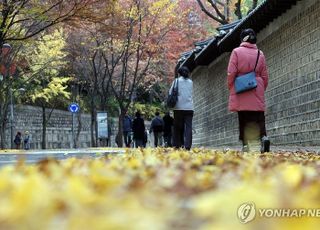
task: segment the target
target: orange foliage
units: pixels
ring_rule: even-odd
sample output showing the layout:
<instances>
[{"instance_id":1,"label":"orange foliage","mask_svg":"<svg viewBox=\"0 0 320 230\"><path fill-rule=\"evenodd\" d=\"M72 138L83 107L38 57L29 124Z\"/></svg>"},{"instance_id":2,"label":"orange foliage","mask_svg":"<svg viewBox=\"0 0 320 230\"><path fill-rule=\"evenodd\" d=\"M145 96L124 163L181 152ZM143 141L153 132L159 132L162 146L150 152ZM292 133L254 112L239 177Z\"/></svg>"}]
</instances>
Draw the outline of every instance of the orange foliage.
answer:
<instances>
[{"instance_id":1,"label":"orange foliage","mask_svg":"<svg viewBox=\"0 0 320 230\"><path fill-rule=\"evenodd\" d=\"M194 49L194 43L198 41L204 40L213 35L209 31L213 31L216 26L217 28L217 23L212 20L202 13L198 5L195 1L191 0L179 0L179 7L177 10L176 15L179 19L174 22L176 23L173 27L173 29L169 32L165 41L163 44L163 59L167 64L167 74L169 82L171 81L174 76L174 72L175 66L179 57L182 53Z\"/></svg>"}]
</instances>

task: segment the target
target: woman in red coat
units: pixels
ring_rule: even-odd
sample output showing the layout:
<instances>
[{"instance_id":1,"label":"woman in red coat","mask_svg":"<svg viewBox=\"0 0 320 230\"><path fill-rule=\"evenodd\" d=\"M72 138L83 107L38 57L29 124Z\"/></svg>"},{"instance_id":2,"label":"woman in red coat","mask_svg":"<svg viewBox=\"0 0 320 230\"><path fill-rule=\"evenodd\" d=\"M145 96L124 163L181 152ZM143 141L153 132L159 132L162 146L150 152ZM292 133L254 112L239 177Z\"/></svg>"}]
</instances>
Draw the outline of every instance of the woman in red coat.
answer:
<instances>
[{"instance_id":1,"label":"woman in red coat","mask_svg":"<svg viewBox=\"0 0 320 230\"><path fill-rule=\"evenodd\" d=\"M265 109L265 96L264 94L268 84L268 75L266 63L264 55L262 51L258 50L256 43L257 40L255 32L251 29L244 29L240 35L241 41L240 47L234 49L231 54L228 67L228 87L230 95L229 96L229 110L238 113L239 125L239 138L242 142L243 146L243 151L248 151L248 142L259 137L261 141L261 152L270 152L270 142L267 137L265 125L265 117L264 113ZM234 84L236 77L254 71L255 68L257 86L256 88L240 93L236 93Z\"/></svg>"}]
</instances>

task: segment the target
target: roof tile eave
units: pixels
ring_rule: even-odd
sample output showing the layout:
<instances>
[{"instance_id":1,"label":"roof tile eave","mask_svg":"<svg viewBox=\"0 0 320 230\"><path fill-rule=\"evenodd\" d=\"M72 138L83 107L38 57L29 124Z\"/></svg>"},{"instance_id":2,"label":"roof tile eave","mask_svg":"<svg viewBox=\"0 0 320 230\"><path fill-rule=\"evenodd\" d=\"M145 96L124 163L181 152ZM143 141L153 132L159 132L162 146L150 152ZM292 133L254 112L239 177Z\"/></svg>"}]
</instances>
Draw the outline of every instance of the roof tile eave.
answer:
<instances>
[{"instance_id":1,"label":"roof tile eave","mask_svg":"<svg viewBox=\"0 0 320 230\"><path fill-rule=\"evenodd\" d=\"M195 68L199 65L207 65L213 61L225 52L229 52L238 45L240 44L238 37L240 30L250 27L254 29L257 33L267 26L269 24L276 18L280 16L293 6L296 2L302 0L287 0L283 1L275 0L264 0L261 4L252 11L244 18L224 35L215 37L204 47L197 53L193 52L182 64L192 63ZM189 60L192 56L193 60Z\"/></svg>"}]
</instances>

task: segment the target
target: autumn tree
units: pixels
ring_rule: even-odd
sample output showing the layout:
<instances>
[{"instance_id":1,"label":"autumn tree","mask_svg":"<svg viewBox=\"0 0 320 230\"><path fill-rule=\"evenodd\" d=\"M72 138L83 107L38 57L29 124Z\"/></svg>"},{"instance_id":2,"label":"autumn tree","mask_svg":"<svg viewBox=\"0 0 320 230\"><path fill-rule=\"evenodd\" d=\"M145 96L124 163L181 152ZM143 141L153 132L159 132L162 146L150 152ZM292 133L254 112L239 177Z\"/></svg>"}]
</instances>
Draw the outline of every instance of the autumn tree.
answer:
<instances>
[{"instance_id":1,"label":"autumn tree","mask_svg":"<svg viewBox=\"0 0 320 230\"><path fill-rule=\"evenodd\" d=\"M22 43L27 44L27 41L37 35L60 23L65 22L71 23L77 19L90 18L95 18L93 12L92 4L104 0L46 0L42 1L26 0L5 0L0 2L0 48L3 44L8 43L12 46L11 57L17 57ZM18 85L18 77L13 78L11 73L7 71L3 79L0 83L0 90L2 97L0 94L0 126L1 148L5 148L5 132L7 124L8 110L10 90L14 85ZM0 58L1 58L0 63L8 62L9 59L3 59L3 55L1 53ZM14 58L10 58L12 65L14 62ZM16 64L19 61L15 61Z\"/></svg>"},{"instance_id":2,"label":"autumn tree","mask_svg":"<svg viewBox=\"0 0 320 230\"><path fill-rule=\"evenodd\" d=\"M110 97L115 97L120 109L119 120L119 131L117 139L120 146L122 145L122 119L124 114L128 109L131 103L134 103L138 89L151 90L152 86L167 76L173 77L173 71L176 59L182 50L189 48L197 40L208 36L204 27L208 25L199 17L200 20L191 22L187 16L194 12L190 12L194 5L190 5L182 9L180 5L183 1L177 2L163 0L151 1L125 0L115 2L109 9L107 16L104 20L84 26L87 32L80 32L81 36L74 38L75 44L84 44L80 47L75 49L75 53L82 52L80 55L74 55L78 72L77 76L90 87L86 90L88 91L92 100L90 104L92 117L94 118L95 111L98 107L98 100L107 101L103 96L110 95ZM106 64L101 67L101 56ZM93 131L94 121L92 118L91 126ZM99 107L104 108L101 103ZM111 88L112 96L110 93Z\"/></svg>"},{"instance_id":3,"label":"autumn tree","mask_svg":"<svg viewBox=\"0 0 320 230\"><path fill-rule=\"evenodd\" d=\"M119 0L110 5L101 5L100 10L107 11L106 16L99 21L92 22L88 21L84 28L87 31L86 38L76 39L81 41L84 45L77 50L82 52L81 58L75 54L74 63L79 66L80 74L77 74L81 82L89 86L88 90L92 97L92 113L97 107L97 100L102 100L99 104L99 108L106 109L106 105L103 104L109 95L115 98L120 110L118 143L122 146L122 138L121 134L122 126L122 118L124 114L128 109L133 100L137 87L147 87L155 82L160 76L150 70L150 66L155 65L154 61L159 54L160 48L165 37L171 29L171 25L175 17L174 12L176 3L168 0L153 0L149 1L133 0ZM103 10L106 6L109 10ZM101 65L101 57L103 61L103 65Z\"/></svg>"},{"instance_id":4,"label":"autumn tree","mask_svg":"<svg viewBox=\"0 0 320 230\"><path fill-rule=\"evenodd\" d=\"M5 0L0 2L0 10L1 14L0 19L0 46L5 42L18 41L25 40L34 36L53 26L63 22L69 21L76 18L88 17L88 10L90 13L91 5L99 0L46 0L42 1L24 0Z\"/></svg>"},{"instance_id":5,"label":"autumn tree","mask_svg":"<svg viewBox=\"0 0 320 230\"><path fill-rule=\"evenodd\" d=\"M69 53L68 57L70 70L74 73L74 79L73 83L83 95L85 94L85 101L91 116L91 142L93 146L97 146L97 126L96 122L97 110L108 111L108 102L112 96L110 90L110 77L107 73L104 60L104 53L101 49L99 34L95 27L92 25L86 25L86 27L82 29L77 29L69 32L69 42L68 49Z\"/></svg>"},{"instance_id":6,"label":"autumn tree","mask_svg":"<svg viewBox=\"0 0 320 230\"><path fill-rule=\"evenodd\" d=\"M164 40L168 32L172 29L171 25L175 19L174 14L177 4L169 0L156 0L152 1L132 0L123 0L118 2L114 6L108 25L114 33L110 33L106 30L102 30L102 38L106 38L100 42L104 55L105 67L108 75L111 80L110 86L119 106L120 111L119 120L119 131L117 137L117 143L122 147L122 123L124 115L132 102L133 97L138 86L149 81L156 76L149 72L150 68L156 56L159 55L159 48Z\"/></svg>"},{"instance_id":7,"label":"autumn tree","mask_svg":"<svg viewBox=\"0 0 320 230\"><path fill-rule=\"evenodd\" d=\"M27 62L27 71L23 72L21 77L25 79L25 87L28 89L26 94L30 96L31 101L42 108L42 149L46 149L46 132L48 123L55 108L65 100L70 98L70 92L67 91L67 84L70 79L69 77L61 76L62 71L66 64L65 58L67 54L64 50L66 44L62 29L53 31L51 34L45 34L38 36L37 40L25 47L21 55Z\"/></svg>"},{"instance_id":8,"label":"autumn tree","mask_svg":"<svg viewBox=\"0 0 320 230\"><path fill-rule=\"evenodd\" d=\"M122 25L118 25L118 27L112 27L110 22L111 14L114 5L118 1L97 1L91 5L91 9L87 15L80 20L69 23L67 28L68 34L67 45L68 55L68 69L74 76L71 84L76 88L79 93L77 97L78 103L83 103L83 106L87 108L91 115L91 122L90 126L91 132L91 142L92 146L97 146L97 127L96 118L98 110L106 111L110 112L110 103L112 100L113 96L109 86L110 84L110 78L107 74L104 62L104 52L102 48L105 34L103 33L117 34ZM78 126L81 126L81 120L78 118Z\"/></svg>"},{"instance_id":9,"label":"autumn tree","mask_svg":"<svg viewBox=\"0 0 320 230\"><path fill-rule=\"evenodd\" d=\"M161 56L158 61L160 70L166 77L165 82L166 84L171 83L175 75L174 72L177 61L182 53L186 51L191 51L194 47L194 43L203 40L207 39L213 35L218 24L217 22L213 21L204 14L202 14L201 10L197 7L197 3L193 0L188 0L184 1L178 1L178 7L175 13L177 18L176 23L172 25L173 28L168 33L166 37L161 48Z\"/></svg>"},{"instance_id":10,"label":"autumn tree","mask_svg":"<svg viewBox=\"0 0 320 230\"><path fill-rule=\"evenodd\" d=\"M10 120L11 131L11 143L13 138L13 124L14 126L13 119L13 107L12 103L19 87L20 82L16 72L16 67L15 58L17 54L17 49L13 49L12 45L4 44L0 52L0 130L1 144L1 148L5 148L6 137L5 132L9 120ZM10 110L10 119L8 120L8 116ZM9 109L9 104L11 105ZM11 145L12 147L12 142Z\"/></svg>"}]
</instances>

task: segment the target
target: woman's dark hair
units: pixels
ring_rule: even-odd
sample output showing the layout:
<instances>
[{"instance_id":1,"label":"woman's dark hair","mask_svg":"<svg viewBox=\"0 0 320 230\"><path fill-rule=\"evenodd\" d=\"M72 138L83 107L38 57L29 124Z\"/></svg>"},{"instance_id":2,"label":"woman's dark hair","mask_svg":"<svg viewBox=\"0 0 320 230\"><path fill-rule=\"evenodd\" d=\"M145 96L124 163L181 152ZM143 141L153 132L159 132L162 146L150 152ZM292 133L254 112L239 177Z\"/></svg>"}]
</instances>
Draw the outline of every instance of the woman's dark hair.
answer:
<instances>
[{"instance_id":1,"label":"woman's dark hair","mask_svg":"<svg viewBox=\"0 0 320 230\"><path fill-rule=\"evenodd\" d=\"M180 67L178 70L178 74L186 78L190 76L189 75L190 72L188 68L184 66Z\"/></svg>"},{"instance_id":2,"label":"woman's dark hair","mask_svg":"<svg viewBox=\"0 0 320 230\"><path fill-rule=\"evenodd\" d=\"M248 42L252 44L256 44L257 40L256 34L253 29L249 28L248 29L244 29L241 33L240 36L241 42Z\"/></svg>"},{"instance_id":3,"label":"woman's dark hair","mask_svg":"<svg viewBox=\"0 0 320 230\"><path fill-rule=\"evenodd\" d=\"M140 111L137 111L135 114L136 117L139 118L141 117L141 115Z\"/></svg>"}]
</instances>

